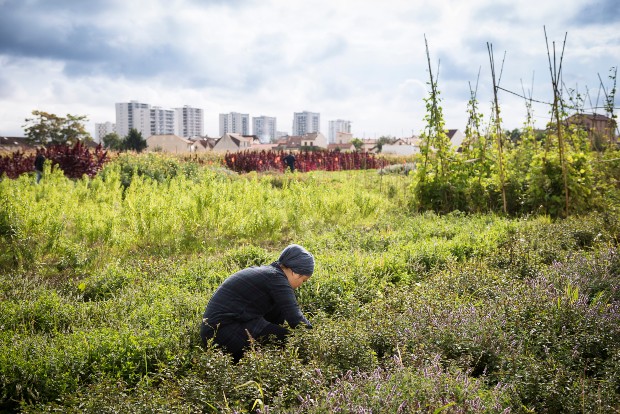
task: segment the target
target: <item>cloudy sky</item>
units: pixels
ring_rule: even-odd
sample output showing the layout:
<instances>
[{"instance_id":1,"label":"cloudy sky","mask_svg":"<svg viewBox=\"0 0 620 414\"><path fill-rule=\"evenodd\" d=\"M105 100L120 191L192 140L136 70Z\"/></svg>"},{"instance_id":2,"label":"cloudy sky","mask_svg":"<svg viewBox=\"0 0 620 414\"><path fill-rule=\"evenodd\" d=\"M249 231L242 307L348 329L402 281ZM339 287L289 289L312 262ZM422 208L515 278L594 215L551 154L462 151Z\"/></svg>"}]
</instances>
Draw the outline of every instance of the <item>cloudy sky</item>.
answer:
<instances>
[{"instance_id":1,"label":"cloudy sky","mask_svg":"<svg viewBox=\"0 0 620 414\"><path fill-rule=\"evenodd\" d=\"M611 90L610 69L620 63L620 0L206 0L0 0L0 135L22 136L24 120L36 109L61 115L86 115L92 136L96 122L115 121L115 103L135 100L168 109L188 105L205 109L205 132L212 137L219 134L218 113L237 112L277 117L278 130L291 132L293 112L309 111L321 113L321 130L326 133L329 119L349 119L356 138L417 135L423 130L429 74L424 37L428 40L432 70L438 81L446 127L464 129L467 122L467 102L480 74L477 90L480 112L489 117L493 90L487 43L492 44L496 67L502 88L546 103L552 100L550 71L544 28L558 62L566 36L561 72L567 96L576 90L585 97L585 107L603 106L604 90ZM499 100L505 129L521 128L526 114L524 99L500 90ZM541 102L534 105L535 126L544 127L550 108Z\"/></svg>"}]
</instances>

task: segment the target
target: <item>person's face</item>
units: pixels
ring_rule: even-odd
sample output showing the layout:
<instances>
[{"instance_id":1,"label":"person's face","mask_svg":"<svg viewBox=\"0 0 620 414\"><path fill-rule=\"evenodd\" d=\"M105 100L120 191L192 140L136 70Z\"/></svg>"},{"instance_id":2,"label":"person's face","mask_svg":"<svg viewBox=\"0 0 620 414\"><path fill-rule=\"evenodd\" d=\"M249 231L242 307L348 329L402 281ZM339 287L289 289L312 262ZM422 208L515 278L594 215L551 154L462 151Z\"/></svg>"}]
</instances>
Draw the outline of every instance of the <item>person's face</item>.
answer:
<instances>
[{"instance_id":1,"label":"person's face","mask_svg":"<svg viewBox=\"0 0 620 414\"><path fill-rule=\"evenodd\" d=\"M290 283L294 290L298 288L310 278L310 276L298 274L292 271L292 277L288 279Z\"/></svg>"}]
</instances>

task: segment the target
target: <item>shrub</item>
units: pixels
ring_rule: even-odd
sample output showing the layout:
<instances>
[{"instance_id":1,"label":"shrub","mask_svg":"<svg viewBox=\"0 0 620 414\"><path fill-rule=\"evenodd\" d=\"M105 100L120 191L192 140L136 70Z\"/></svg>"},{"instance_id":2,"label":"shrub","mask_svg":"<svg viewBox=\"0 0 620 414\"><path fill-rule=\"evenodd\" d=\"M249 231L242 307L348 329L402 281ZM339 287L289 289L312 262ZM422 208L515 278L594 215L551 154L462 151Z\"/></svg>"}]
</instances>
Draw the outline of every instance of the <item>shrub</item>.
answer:
<instances>
[{"instance_id":1,"label":"shrub","mask_svg":"<svg viewBox=\"0 0 620 414\"><path fill-rule=\"evenodd\" d=\"M374 371L358 373L350 372L338 380L317 398L305 397L296 413L348 412L352 413L385 412L399 413L404 412L415 412L488 413L509 412L516 402L509 386L489 387L482 381L471 378L462 371L445 368L435 359L419 367L405 367L401 365L391 369L378 368Z\"/></svg>"},{"instance_id":2,"label":"shrub","mask_svg":"<svg viewBox=\"0 0 620 414\"><path fill-rule=\"evenodd\" d=\"M374 169L384 164L378 161L373 154L365 152L314 151L303 151L296 154L295 166L296 170L303 172L322 170L332 171L347 170ZM281 151L263 151L258 152L256 151L245 151L241 152L227 153L224 158L227 167L233 171L237 172L266 171L284 171L285 163L282 161L286 154Z\"/></svg>"},{"instance_id":3,"label":"shrub","mask_svg":"<svg viewBox=\"0 0 620 414\"><path fill-rule=\"evenodd\" d=\"M114 165L120 166L120 176L122 185L125 189L130 186L134 176L147 177L161 183L181 175L192 180L198 180L198 165L194 162L181 162L169 155L152 153L142 154L143 155L127 154L122 154L117 156L114 162ZM104 179L113 172L110 169L115 167L111 166L101 171Z\"/></svg>"},{"instance_id":4,"label":"shrub","mask_svg":"<svg viewBox=\"0 0 620 414\"><path fill-rule=\"evenodd\" d=\"M267 265L277 259L277 257L275 258L265 250L259 247L248 245L229 250L224 257L224 261L230 271L236 271L247 267Z\"/></svg>"},{"instance_id":5,"label":"shrub","mask_svg":"<svg viewBox=\"0 0 620 414\"><path fill-rule=\"evenodd\" d=\"M101 170L108 159L107 152L100 146L96 147L92 153L81 141L77 141L73 146L62 144L54 144L46 147L43 153L46 159L50 160L52 166L58 166L68 178L80 178L84 175L92 178ZM30 172L34 170L34 164L35 154L31 154L27 155L21 152L17 152L12 154L0 157L0 178L4 174L13 179L22 174Z\"/></svg>"},{"instance_id":6,"label":"shrub","mask_svg":"<svg viewBox=\"0 0 620 414\"><path fill-rule=\"evenodd\" d=\"M306 361L313 361L317 364L324 367L326 372L345 372L349 370L368 370L376 366L377 358L368 341L370 333L364 330L362 324L357 323L353 320L345 319L336 321L323 320L312 329L304 332L300 335L296 336L291 345L299 349L299 356Z\"/></svg>"}]
</instances>

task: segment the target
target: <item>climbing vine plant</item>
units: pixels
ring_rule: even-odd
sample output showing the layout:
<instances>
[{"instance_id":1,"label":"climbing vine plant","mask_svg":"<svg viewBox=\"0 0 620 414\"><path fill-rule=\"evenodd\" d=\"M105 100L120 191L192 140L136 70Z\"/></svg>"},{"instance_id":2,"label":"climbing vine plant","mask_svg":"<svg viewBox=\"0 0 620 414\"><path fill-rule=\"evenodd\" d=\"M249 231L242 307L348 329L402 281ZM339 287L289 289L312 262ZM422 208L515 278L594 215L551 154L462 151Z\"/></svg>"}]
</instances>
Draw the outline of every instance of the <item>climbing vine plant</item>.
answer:
<instances>
[{"instance_id":1,"label":"climbing vine plant","mask_svg":"<svg viewBox=\"0 0 620 414\"><path fill-rule=\"evenodd\" d=\"M430 89L429 96L424 99L426 106L426 114L424 118L426 125L424 131L421 135L421 160L417 170L416 181L414 188L416 208L423 210L432 210L440 212L447 212L462 205L464 201L461 192L462 173L447 133L441 105L440 92L437 86L437 80L438 76L434 76L431 65L428 43L425 36L429 75L430 79L428 83Z\"/></svg>"}]
</instances>

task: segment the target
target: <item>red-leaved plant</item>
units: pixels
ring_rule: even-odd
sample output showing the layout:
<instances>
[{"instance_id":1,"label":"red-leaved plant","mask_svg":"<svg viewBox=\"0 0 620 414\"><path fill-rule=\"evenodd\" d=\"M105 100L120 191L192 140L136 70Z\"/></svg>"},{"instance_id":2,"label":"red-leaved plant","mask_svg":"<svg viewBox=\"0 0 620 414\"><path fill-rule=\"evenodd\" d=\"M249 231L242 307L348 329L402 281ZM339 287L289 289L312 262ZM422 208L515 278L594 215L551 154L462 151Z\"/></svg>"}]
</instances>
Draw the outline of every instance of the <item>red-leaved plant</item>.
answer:
<instances>
[{"instance_id":1,"label":"red-leaved plant","mask_svg":"<svg viewBox=\"0 0 620 414\"><path fill-rule=\"evenodd\" d=\"M295 169L304 172L319 170L334 171L349 170L374 169L382 167L381 162L372 153L360 152L318 151L303 151L295 154ZM277 171L283 171L286 166L283 160L286 155L284 151L247 151L231 153L227 153L224 158L227 167L235 172L266 171L272 170Z\"/></svg>"},{"instance_id":2,"label":"red-leaved plant","mask_svg":"<svg viewBox=\"0 0 620 414\"><path fill-rule=\"evenodd\" d=\"M51 161L52 165L61 169L68 178L80 178L84 175L91 177L95 176L108 159L107 152L99 145L91 152L82 142L78 141L73 146L61 144L57 144L47 147L42 151L45 158ZM0 157L0 176L6 174L7 177L13 179L22 174L34 171L34 161L37 154L18 151L14 153Z\"/></svg>"}]
</instances>

